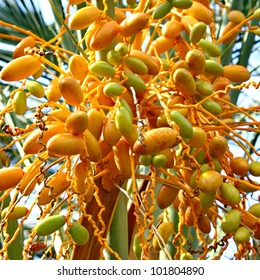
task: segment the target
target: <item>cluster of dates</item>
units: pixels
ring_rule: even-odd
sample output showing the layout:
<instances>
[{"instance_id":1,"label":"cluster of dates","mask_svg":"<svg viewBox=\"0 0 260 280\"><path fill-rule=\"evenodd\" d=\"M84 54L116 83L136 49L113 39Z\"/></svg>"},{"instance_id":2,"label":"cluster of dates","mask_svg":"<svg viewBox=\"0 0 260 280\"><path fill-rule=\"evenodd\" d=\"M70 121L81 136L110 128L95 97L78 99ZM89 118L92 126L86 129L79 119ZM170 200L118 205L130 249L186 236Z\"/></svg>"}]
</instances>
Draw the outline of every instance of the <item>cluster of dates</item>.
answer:
<instances>
[{"instance_id":1,"label":"cluster of dates","mask_svg":"<svg viewBox=\"0 0 260 280\"><path fill-rule=\"evenodd\" d=\"M14 59L1 70L1 79L10 82L22 80L22 85L10 97L9 104L1 114L2 128L8 136L19 137L25 159L32 158L31 164L25 168L23 158L13 165L0 168L0 194L5 198L13 189L18 191L17 197L35 196L35 204L50 209L62 199L76 195L81 203L88 204L98 194L94 179L105 170L101 186L108 192L115 188L115 184L125 180L138 178L137 170L144 165L152 172L161 172L165 177L165 183L161 185L156 198L157 207L165 209L171 205L182 213L184 223L188 226L194 226L207 235L220 219L224 234L231 234L237 243L247 246L251 236L260 240L260 202L247 209L244 200L244 193L259 190L259 183L251 180L250 176L260 177L260 162L234 156L229 149L228 140L235 139L233 114L237 112L237 107L230 103L229 88L250 80L250 71L241 65L221 65L220 60L221 52L220 43L228 44L236 38L242 27L252 19L260 17L259 8L248 19L239 11L229 11L229 20L218 41L212 34L212 27L215 23L209 1L171 0L165 1L150 1L148 7L141 1L126 12L118 7L114 7L114 19L103 9L88 3L69 17L68 27L72 30L85 30L83 52L76 53L65 59L64 64L54 65L45 57L45 51L32 35L25 37L17 46L13 54ZM30 237L49 235L67 224L68 238L78 245L85 245L88 239L88 230L78 222L71 222L70 214L49 215L46 209ZM28 112L35 112L35 123L18 132L4 123L4 114L9 112L24 116ZM7 224L8 220L26 218L32 213L16 199L1 212L2 225ZM152 242L154 250L160 250L163 246L158 240L158 233L166 244L174 230L171 222L164 221L159 226ZM52 78L47 86L41 85L40 78L45 70ZM44 44L60 58L63 51L56 46ZM31 96L38 98L42 104L35 109L29 102ZM5 151L8 147L1 147L1 161L7 161ZM218 203L225 205L225 215L218 213ZM72 0L68 3L72 5L85 2ZM51 175L46 175L54 166L57 170ZM252 126L257 127L257 122L252 120ZM135 250L142 248L135 245Z\"/></svg>"}]
</instances>

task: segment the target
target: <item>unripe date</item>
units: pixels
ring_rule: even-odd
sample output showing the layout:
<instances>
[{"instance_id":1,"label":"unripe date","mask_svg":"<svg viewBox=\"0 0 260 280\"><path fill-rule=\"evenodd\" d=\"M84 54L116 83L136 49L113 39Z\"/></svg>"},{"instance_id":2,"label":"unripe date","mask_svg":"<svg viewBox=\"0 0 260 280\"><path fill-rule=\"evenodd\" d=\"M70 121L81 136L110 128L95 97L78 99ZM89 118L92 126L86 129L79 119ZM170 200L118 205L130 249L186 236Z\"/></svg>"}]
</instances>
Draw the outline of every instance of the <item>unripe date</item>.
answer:
<instances>
[{"instance_id":1,"label":"unripe date","mask_svg":"<svg viewBox=\"0 0 260 280\"><path fill-rule=\"evenodd\" d=\"M65 224L66 220L64 216L62 215L54 215L44 218L44 219L39 221L37 225L35 226L34 230L37 235L41 236L45 236L49 235L53 233L57 230L61 228Z\"/></svg>"},{"instance_id":2,"label":"unripe date","mask_svg":"<svg viewBox=\"0 0 260 280\"><path fill-rule=\"evenodd\" d=\"M239 225L241 221L241 215L238 209L232 209L224 216L221 223L221 227L223 231L227 234L229 234L233 232L238 229Z\"/></svg>"},{"instance_id":3,"label":"unripe date","mask_svg":"<svg viewBox=\"0 0 260 280\"><path fill-rule=\"evenodd\" d=\"M15 220L19 219L23 217L27 214L28 210L25 206L20 205L16 205L9 213L9 207L6 207L1 213L1 218L3 219L7 218L9 220Z\"/></svg>"},{"instance_id":4,"label":"unripe date","mask_svg":"<svg viewBox=\"0 0 260 280\"><path fill-rule=\"evenodd\" d=\"M76 222L74 222L71 227L70 227L68 231L71 236L73 240L76 244L81 246L86 244L88 242L89 236L88 230L82 225Z\"/></svg>"}]
</instances>

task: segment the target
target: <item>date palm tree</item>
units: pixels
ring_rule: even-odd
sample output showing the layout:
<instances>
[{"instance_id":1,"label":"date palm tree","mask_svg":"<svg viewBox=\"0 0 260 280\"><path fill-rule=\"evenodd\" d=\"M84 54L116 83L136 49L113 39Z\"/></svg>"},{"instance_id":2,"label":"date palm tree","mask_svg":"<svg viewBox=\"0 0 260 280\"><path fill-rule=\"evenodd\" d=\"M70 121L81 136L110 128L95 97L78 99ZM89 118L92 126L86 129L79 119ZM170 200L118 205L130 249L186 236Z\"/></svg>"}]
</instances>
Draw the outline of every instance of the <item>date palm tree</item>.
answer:
<instances>
[{"instance_id":1,"label":"date palm tree","mask_svg":"<svg viewBox=\"0 0 260 280\"><path fill-rule=\"evenodd\" d=\"M0 0L0 46L2 46L0 52L0 68L13 59L12 54L14 48L22 38L32 33L47 41L49 41L56 36L64 25L64 21L66 16L67 2L59 0L47 1L40 6L40 1L30 0ZM109 195L104 191L100 190L99 194L106 207L103 217L104 222L108 225L106 234L108 244L113 251L118 253L122 259L135 258L131 248L134 237L135 227L135 210L132 206L128 208L126 202L125 191L129 182L125 181ZM243 65L250 70L252 76L259 76L259 60L256 64L251 58L259 56L260 41L256 34L252 32L240 32L236 38L231 42L227 44L220 44L221 50L221 61L222 65L235 64ZM100 256L100 245L92 233L90 240L86 246L77 246L72 254L72 258L77 259L98 259ZM239 10L246 16L250 14L259 7L259 1L255 0L248 0L242 1L228 0L226 1L217 1L222 3L230 8L230 10ZM30 228L30 223L27 229L24 225L15 241L8 248L9 259L22 259L23 244L24 239L28 238L28 231ZM68 51L79 53L81 52L77 45L77 41L81 40L83 32L68 31L63 33L61 47ZM211 3L214 13L218 36L226 25L228 21L227 14L223 9L212 0ZM0 80L0 109L4 108L8 102L8 97L16 85L11 86ZM31 123L30 116L17 116L13 114L8 114L9 122L15 127L24 127L29 123ZM199 241L196 235L195 229L183 228L187 235L193 235L191 247L194 252L200 249ZM10 162L16 162L21 152L21 148L17 142L17 145L7 150ZM244 98L238 98L244 94L237 90L230 90L231 102L236 105ZM173 258L176 252L176 248L169 242L167 245L167 254L161 254L159 258ZM168 214L174 223L174 231L178 232L178 213L171 207L168 212ZM259 133L250 133L249 140L253 146L259 145ZM11 221L8 226L9 235L13 235L18 226L18 221ZM89 212L94 216L99 214L100 209L90 203L87 207ZM39 80L46 86L51 78L48 74L44 74ZM122 1L118 0L115 5L122 7L130 3L140 1ZM250 26L259 26L259 19L251 19ZM10 202L10 197L7 197L4 202L0 202L0 209ZM99 7L102 7L103 1L98 0L92 2ZM54 56L50 56L50 61L57 65L59 63ZM107 259L114 259L115 255L107 251ZM145 180L139 187L145 189L149 182ZM1 146L5 146L7 139L0 139ZM72 9L78 9L86 4L84 2L76 6ZM163 211L158 210L156 216L162 215ZM48 15L42 5L48 6ZM259 100L254 99L255 105L259 105ZM29 30L26 34L18 30ZM112 1L104 1L110 5ZM32 98L31 102L38 102ZM253 153L249 146L249 153ZM111 14L113 18L113 8ZM17 27L13 29L13 24Z\"/></svg>"}]
</instances>

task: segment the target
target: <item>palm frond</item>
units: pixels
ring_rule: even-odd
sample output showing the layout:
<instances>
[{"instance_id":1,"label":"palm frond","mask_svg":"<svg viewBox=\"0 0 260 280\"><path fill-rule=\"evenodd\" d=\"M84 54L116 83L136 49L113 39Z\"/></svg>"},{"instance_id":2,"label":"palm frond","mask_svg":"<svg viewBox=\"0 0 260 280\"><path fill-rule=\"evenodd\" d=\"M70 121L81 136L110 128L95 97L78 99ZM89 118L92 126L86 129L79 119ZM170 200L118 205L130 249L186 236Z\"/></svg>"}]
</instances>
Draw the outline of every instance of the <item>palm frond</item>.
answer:
<instances>
[{"instance_id":1,"label":"palm frond","mask_svg":"<svg viewBox=\"0 0 260 280\"><path fill-rule=\"evenodd\" d=\"M48 23L47 21L47 17L43 16L43 12L40 7L38 2L31 0L26 1L2 0L1 5L0 16L0 20L7 23L11 24L30 32L38 36L44 40L48 41L55 37L59 31L62 24L57 18L55 14L48 14ZM28 36L28 34L19 32L18 30L4 25L0 25L0 43L4 44L12 50L15 45L24 37ZM62 47L68 50L75 50L75 46L67 34L63 34L61 43ZM8 62L11 60L11 50L10 52L1 49L1 61ZM62 17L64 17L62 1L60 0L54 0L53 3L59 12ZM46 1L45 5L49 5L49 1Z\"/></svg>"}]
</instances>

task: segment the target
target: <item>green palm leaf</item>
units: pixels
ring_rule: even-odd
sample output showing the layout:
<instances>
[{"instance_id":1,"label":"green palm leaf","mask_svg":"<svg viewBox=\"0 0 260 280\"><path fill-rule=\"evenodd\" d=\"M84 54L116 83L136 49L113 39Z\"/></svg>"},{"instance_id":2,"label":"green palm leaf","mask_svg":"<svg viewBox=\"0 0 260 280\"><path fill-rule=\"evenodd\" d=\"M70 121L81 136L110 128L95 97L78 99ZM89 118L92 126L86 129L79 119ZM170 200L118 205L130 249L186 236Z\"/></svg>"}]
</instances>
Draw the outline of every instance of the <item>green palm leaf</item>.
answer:
<instances>
[{"instance_id":1,"label":"green palm leaf","mask_svg":"<svg viewBox=\"0 0 260 280\"><path fill-rule=\"evenodd\" d=\"M39 4L35 1L31 0L27 1L16 1L2 0L2 7L0 11L0 20L11 24L24 29L24 30L28 30L43 39L47 41L51 40L58 33L60 28L62 24L57 18L55 14L46 15L44 16L40 8ZM1 50L1 61L7 62L11 60L11 53L14 47L19 41L3 37L0 36L0 42L5 44L4 50ZM21 38L28 36L28 34L24 34L12 28L0 25L0 34L8 35L16 37ZM75 46L67 34L65 34L62 39L62 47L68 50L75 50ZM62 1L60 0L52 1L58 11L64 18ZM47 22L47 18L52 19L51 23ZM45 4L50 5L47 1Z\"/></svg>"}]
</instances>

